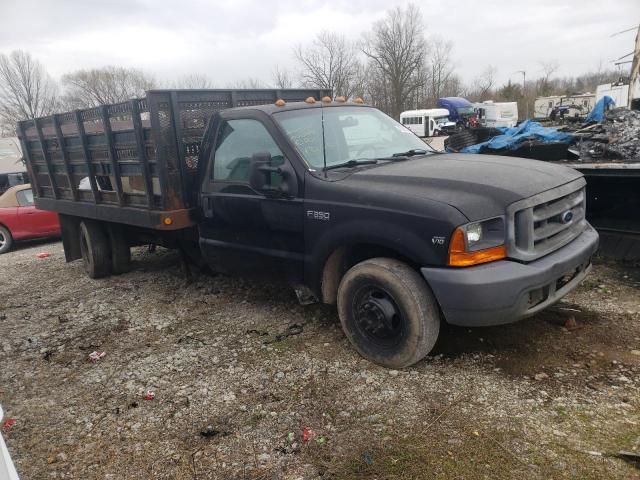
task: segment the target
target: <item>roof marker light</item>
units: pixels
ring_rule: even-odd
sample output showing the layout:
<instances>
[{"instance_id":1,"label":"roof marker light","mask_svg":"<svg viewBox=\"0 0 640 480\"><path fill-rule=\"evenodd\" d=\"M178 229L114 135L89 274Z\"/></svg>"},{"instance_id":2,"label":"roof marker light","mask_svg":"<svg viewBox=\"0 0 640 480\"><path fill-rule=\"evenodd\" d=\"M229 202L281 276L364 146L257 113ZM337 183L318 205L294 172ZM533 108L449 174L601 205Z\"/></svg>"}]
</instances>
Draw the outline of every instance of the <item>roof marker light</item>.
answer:
<instances>
[{"instance_id":1,"label":"roof marker light","mask_svg":"<svg viewBox=\"0 0 640 480\"><path fill-rule=\"evenodd\" d=\"M305 103L312 104L316 103L316 101L314 97L312 96L310 96L305 99Z\"/></svg>"},{"instance_id":2,"label":"roof marker light","mask_svg":"<svg viewBox=\"0 0 640 480\"><path fill-rule=\"evenodd\" d=\"M343 96L337 96L335 99L336 102L342 103L346 102L346 98Z\"/></svg>"},{"instance_id":3,"label":"roof marker light","mask_svg":"<svg viewBox=\"0 0 640 480\"><path fill-rule=\"evenodd\" d=\"M276 106L280 107L284 106L286 102L283 99L279 98L281 99L277 99L275 103Z\"/></svg>"},{"instance_id":4,"label":"roof marker light","mask_svg":"<svg viewBox=\"0 0 640 480\"><path fill-rule=\"evenodd\" d=\"M358 96L353 99L353 103L359 104L363 104L364 102L364 100L360 97Z\"/></svg>"},{"instance_id":5,"label":"roof marker light","mask_svg":"<svg viewBox=\"0 0 640 480\"><path fill-rule=\"evenodd\" d=\"M325 103L330 103L332 101L331 97L327 96L325 96L322 98L322 102Z\"/></svg>"}]
</instances>

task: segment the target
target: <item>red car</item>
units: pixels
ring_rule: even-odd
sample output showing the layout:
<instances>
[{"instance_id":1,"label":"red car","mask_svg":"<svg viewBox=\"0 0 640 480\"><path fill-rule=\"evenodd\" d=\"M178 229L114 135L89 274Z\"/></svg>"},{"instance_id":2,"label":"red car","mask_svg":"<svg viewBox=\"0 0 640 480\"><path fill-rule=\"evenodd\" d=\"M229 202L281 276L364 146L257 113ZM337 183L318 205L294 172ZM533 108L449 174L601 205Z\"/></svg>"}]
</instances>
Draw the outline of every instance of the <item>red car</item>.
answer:
<instances>
[{"instance_id":1,"label":"red car","mask_svg":"<svg viewBox=\"0 0 640 480\"><path fill-rule=\"evenodd\" d=\"M12 248L14 241L55 236L60 236L60 227L57 213L36 209L34 204L33 193L30 184L13 186L0 196L0 254L8 252Z\"/></svg>"}]
</instances>

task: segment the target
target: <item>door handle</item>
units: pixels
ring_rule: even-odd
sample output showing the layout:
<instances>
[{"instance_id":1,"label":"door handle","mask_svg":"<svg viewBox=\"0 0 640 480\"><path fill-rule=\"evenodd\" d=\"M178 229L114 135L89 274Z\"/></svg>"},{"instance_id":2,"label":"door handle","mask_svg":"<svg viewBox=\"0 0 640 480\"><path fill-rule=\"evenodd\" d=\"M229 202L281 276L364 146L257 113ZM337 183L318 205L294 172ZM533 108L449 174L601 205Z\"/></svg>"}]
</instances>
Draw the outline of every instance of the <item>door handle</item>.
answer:
<instances>
[{"instance_id":1,"label":"door handle","mask_svg":"<svg viewBox=\"0 0 640 480\"><path fill-rule=\"evenodd\" d=\"M203 197L204 202L203 209L203 213L206 219L207 218L213 218L213 209L212 202L213 204L211 197L206 196L208 197Z\"/></svg>"}]
</instances>

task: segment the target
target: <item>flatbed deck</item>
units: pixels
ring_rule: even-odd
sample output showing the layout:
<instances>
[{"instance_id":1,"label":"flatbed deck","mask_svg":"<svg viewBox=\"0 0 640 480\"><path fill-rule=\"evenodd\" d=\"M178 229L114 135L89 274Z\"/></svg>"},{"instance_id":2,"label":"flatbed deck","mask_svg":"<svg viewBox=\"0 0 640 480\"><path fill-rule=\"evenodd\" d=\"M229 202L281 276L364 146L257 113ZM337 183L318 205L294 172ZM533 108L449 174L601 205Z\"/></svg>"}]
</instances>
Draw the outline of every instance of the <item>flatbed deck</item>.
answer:
<instances>
[{"instance_id":1,"label":"flatbed deck","mask_svg":"<svg viewBox=\"0 0 640 480\"><path fill-rule=\"evenodd\" d=\"M281 98L288 102L301 101L310 96L318 98L332 93L327 90L301 89L212 90L150 90L145 98L80 110L19 122L18 132L38 208L75 216L160 230L177 230L194 225L193 209L197 206L197 169L200 144L207 123L214 113L228 108L270 104Z\"/></svg>"}]
</instances>

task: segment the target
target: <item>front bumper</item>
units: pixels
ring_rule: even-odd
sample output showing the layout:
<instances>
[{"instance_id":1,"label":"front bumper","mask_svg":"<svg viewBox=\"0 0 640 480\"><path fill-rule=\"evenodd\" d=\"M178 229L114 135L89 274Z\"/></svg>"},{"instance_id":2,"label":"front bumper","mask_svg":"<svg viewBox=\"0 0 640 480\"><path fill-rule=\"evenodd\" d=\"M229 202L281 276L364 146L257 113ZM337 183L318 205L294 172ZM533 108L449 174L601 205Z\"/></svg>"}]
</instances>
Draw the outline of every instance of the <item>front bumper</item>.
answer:
<instances>
[{"instance_id":1,"label":"front bumper","mask_svg":"<svg viewBox=\"0 0 640 480\"><path fill-rule=\"evenodd\" d=\"M589 224L587 229L575 239L560 249L538 260L526 264L508 260L504 260L467 268L421 268L421 272L433 291L442 309L447 323L463 326L487 326L511 323L534 314L556 302L580 284L591 268L591 258L598 246L598 234Z\"/></svg>"}]
</instances>

